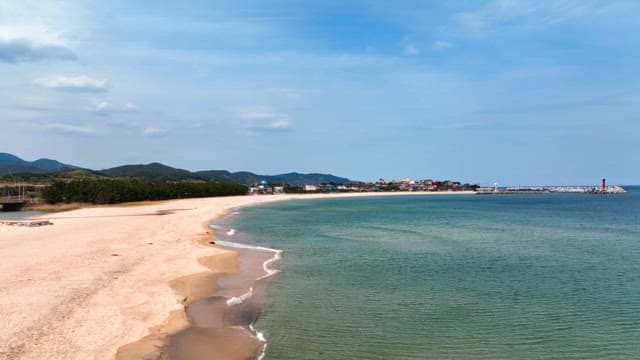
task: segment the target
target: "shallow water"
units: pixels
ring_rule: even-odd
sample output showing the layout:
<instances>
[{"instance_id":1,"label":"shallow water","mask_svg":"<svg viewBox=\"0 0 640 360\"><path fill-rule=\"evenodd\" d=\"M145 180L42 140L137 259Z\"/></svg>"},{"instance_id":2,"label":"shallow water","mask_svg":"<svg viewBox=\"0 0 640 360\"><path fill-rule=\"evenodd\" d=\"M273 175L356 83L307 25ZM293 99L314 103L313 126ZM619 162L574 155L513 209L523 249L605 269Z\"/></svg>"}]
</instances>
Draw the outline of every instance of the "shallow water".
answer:
<instances>
[{"instance_id":1,"label":"shallow water","mask_svg":"<svg viewBox=\"0 0 640 360\"><path fill-rule=\"evenodd\" d=\"M29 218L35 216L46 214L46 212L38 211L24 211L6 212L0 211L0 220L24 220Z\"/></svg>"},{"instance_id":2,"label":"shallow water","mask_svg":"<svg viewBox=\"0 0 640 360\"><path fill-rule=\"evenodd\" d=\"M268 339L267 359L413 359L436 358L474 359L519 358L552 359L599 359L640 358L640 191L632 187L630 194L605 196L569 194L482 196L352 198L285 202L242 209L240 214L228 219L228 225L238 230L239 235L266 246L285 250L285 257L274 265L283 271L268 284L269 304L255 325Z\"/></svg>"},{"instance_id":3,"label":"shallow water","mask_svg":"<svg viewBox=\"0 0 640 360\"><path fill-rule=\"evenodd\" d=\"M185 307L190 326L183 330L168 337L165 352L171 360L187 359L191 360L202 359L245 359L254 358L263 352L264 344L260 340L258 334L251 328L266 305L266 279L259 279L265 276L264 263L273 257L272 251L249 248L235 248L238 254L237 259L241 271L237 273L215 275L212 280L218 284L217 289L207 296L196 299ZM225 241L217 241L226 237L224 233L216 230L216 241L220 244Z\"/></svg>"}]
</instances>

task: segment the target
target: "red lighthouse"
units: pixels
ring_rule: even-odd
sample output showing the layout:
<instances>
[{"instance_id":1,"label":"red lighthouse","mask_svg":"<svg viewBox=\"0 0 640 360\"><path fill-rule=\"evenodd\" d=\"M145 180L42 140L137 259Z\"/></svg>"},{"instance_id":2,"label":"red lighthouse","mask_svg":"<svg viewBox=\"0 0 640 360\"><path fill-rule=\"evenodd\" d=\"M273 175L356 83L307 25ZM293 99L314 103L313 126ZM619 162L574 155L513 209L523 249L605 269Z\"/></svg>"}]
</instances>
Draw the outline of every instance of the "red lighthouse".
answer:
<instances>
[{"instance_id":1,"label":"red lighthouse","mask_svg":"<svg viewBox=\"0 0 640 360\"><path fill-rule=\"evenodd\" d=\"M602 180L602 191L605 191L606 189L606 180L604 177Z\"/></svg>"}]
</instances>

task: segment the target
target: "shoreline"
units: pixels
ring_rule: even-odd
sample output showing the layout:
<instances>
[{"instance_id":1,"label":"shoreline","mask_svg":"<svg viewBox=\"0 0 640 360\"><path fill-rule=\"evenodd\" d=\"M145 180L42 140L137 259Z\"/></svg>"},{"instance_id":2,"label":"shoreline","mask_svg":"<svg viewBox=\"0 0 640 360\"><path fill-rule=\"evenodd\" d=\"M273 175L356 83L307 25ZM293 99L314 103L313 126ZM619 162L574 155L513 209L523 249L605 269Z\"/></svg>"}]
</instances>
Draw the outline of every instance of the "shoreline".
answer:
<instances>
[{"instance_id":1,"label":"shoreline","mask_svg":"<svg viewBox=\"0 0 640 360\"><path fill-rule=\"evenodd\" d=\"M276 201L352 197L414 195L460 195L468 193L457 192L435 193L395 193L298 194L263 196L249 196L172 200L151 204L86 208L41 216L54 222L54 226L23 229L0 227L0 308L0 355L9 358L114 358L139 358L146 352L166 358L164 339L190 327L184 306L216 292L220 276L238 271L238 252L208 244L214 238L208 224L235 209ZM220 335L220 345L239 358L253 358L227 337Z\"/></svg>"}]
</instances>

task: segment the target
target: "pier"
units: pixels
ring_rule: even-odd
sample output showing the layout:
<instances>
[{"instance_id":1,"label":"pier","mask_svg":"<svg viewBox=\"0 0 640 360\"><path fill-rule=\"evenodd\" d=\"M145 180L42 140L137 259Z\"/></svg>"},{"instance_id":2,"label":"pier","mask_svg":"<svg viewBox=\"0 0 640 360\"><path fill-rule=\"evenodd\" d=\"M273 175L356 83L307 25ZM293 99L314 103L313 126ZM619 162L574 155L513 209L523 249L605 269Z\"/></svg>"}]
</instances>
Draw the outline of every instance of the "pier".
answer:
<instances>
[{"instance_id":1,"label":"pier","mask_svg":"<svg viewBox=\"0 0 640 360\"><path fill-rule=\"evenodd\" d=\"M538 194L561 193L595 194L601 194L605 195L610 194L623 194L628 192L625 189L619 186L606 186L600 187L578 186L535 186L533 187L507 187L503 188L493 187L495 188L488 187L478 188L476 194L480 195L501 194Z\"/></svg>"},{"instance_id":2,"label":"pier","mask_svg":"<svg viewBox=\"0 0 640 360\"><path fill-rule=\"evenodd\" d=\"M0 198L1 211L19 211L27 204L27 200L22 196L5 196Z\"/></svg>"}]
</instances>

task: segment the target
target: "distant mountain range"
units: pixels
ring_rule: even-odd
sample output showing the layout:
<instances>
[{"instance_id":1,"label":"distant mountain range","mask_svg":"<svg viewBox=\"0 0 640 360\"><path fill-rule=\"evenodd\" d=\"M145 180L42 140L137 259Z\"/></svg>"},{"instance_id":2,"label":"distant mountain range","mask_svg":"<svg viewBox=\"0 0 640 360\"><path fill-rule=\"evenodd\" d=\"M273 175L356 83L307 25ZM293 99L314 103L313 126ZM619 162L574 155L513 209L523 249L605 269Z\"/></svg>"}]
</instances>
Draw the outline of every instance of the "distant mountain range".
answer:
<instances>
[{"instance_id":1,"label":"distant mountain range","mask_svg":"<svg viewBox=\"0 0 640 360\"><path fill-rule=\"evenodd\" d=\"M302 185L306 184L313 185L317 185L325 183L345 184L355 182L349 179L328 174L313 173L303 174L295 172L276 175L260 175L249 172L236 172L232 173L225 170L210 170L206 171L201 171L194 173L206 179L215 181L226 182L240 183L248 185L259 183L260 181L265 180L273 184L279 184Z\"/></svg>"},{"instance_id":2,"label":"distant mountain range","mask_svg":"<svg viewBox=\"0 0 640 360\"><path fill-rule=\"evenodd\" d=\"M109 177L123 178L156 181L177 181L200 180L206 180L187 170L179 169L168 166L158 163L151 163L144 165L139 164L133 165L126 165L97 171L100 173Z\"/></svg>"},{"instance_id":3,"label":"distant mountain range","mask_svg":"<svg viewBox=\"0 0 640 360\"><path fill-rule=\"evenodd\" d=\"M32 162L24 160L14 155L6 153L0 153L0 175L19 174L39 179L72 178L102 178L106 177L134 179L153 181L213 181L251 185L256 184L264 180L274 184L281 183L296 185L330 183L341 184L355 182L349 179L328 174L311 173L313 174L290 173L275 175L261 175L250 172L231 172L224 170L212 170L192 172L187 170L175 168L159 163L127 165L101 170L90 170L48 159L40 159Z\"/></svg>"},{"instance_id":4,"label":"distant mountain range","mask_svg":"<svg viewBox=\"0 0 640 360\"><path fill-rule=\"evenodd\" d=\"M26 161L14 155L7 153L0 153L0 175L15 173L43 173L64 170L77 169L78 167L62 163L54 160L43 158L30 162L31 161Z\"/></svg>"}]
</instances>

